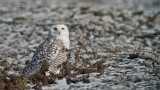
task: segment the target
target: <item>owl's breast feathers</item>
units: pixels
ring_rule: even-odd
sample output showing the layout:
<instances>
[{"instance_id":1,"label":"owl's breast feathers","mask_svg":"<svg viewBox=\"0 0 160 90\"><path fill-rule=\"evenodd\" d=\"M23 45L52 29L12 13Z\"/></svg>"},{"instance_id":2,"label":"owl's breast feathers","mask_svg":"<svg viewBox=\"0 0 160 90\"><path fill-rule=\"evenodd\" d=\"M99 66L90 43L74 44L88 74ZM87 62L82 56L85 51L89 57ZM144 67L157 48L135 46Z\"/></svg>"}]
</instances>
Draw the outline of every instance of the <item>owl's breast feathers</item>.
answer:
<instances>
[{"instance_id":1,"label":"owl's breast feathers","mask_svg":"<svg viewBox=\"0 0 160 90\"><path fill-rule=\"evenodd\" d=\"M36 50L36 51L33 56L32 59L22 71L23 76L24 75L25 75L29 74L27 75L33 74L39 71L40 71L41 65L42 67L42 63L45 59L46 60L49 62L49 70L54 73L57 69L56 67L58 67L56 66L64 62L65 60L66 62L67 56L67 50L64 46L62 41L60 40L52 41L54 40L47 40L47 39L42 43L41 43L39 47Z\"/></svg>"}]
</instances>

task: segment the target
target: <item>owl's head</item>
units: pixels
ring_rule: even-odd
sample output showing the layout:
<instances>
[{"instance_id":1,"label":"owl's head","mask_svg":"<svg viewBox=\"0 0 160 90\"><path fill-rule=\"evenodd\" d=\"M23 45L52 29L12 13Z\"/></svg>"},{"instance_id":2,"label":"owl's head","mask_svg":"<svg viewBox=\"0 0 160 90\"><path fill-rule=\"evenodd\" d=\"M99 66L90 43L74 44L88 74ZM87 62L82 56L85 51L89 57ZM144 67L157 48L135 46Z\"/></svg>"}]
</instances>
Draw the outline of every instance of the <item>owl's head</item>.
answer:
<instances>
[{"instance_id":1,"label":"owl's head","mask_svg":"<svg viewBox=\"0 0 160 90\"><path fill-rule=\"evenodd\" d=\"M57 25L53 25L50 30L48 36L48 37L52 39L53 38L57 39L58 40L62 40L65 47L69 50L70 44L69 35L69 31L67 26L63 24L59 24Z\"/></svg>"},{"instance_id":2,"label":"owl's head","mask_svg":"<svg viewBox=\"0 0 160 90\"><path fill-rule=\"evenodd\" d=\"M54 36L59 36L68 37L69 35L69 31L67 26L63 24L59 24L57 25L53 25L51 28L51 33L54 33L56 35Z\"/></svg>"}]
</instances>

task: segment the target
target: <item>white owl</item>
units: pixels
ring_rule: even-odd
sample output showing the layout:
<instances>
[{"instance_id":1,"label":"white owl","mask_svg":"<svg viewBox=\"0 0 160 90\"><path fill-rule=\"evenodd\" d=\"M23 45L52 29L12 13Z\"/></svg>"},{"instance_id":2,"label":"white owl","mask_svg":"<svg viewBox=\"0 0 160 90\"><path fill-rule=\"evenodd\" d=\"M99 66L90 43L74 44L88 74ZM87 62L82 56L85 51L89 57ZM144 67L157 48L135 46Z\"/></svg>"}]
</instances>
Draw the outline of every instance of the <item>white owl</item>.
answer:
<instances>
[{"instance_id":1,"label":"white owl","mask_svg":"<svg viewBox=\"0 0 160 90\"><path fill-rule=\"evenodd\" d=\"M44 42L40 44L33 56L31 61L24 67L22 71L22 75L29 75L34 74L40 71L42 64L43 61L46 60L47 60L49 64L49 69L48 67L49 72L52 72L54 74L59 74L60 70L61 69L57 67L67 60L67 55L70 45L69 34L68 27L65 25L53 25L49 31L48 36Z\"/></svg>"}]
</instances>

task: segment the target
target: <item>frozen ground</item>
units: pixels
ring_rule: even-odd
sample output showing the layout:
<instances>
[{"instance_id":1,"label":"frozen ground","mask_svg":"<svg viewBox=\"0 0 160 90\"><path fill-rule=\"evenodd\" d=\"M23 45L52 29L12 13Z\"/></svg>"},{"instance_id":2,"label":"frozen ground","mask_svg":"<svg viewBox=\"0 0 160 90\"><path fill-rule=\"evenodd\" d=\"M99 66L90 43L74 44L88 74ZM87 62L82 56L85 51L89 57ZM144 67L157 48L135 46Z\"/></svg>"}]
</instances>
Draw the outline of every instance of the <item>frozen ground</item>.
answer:
<instances>
[{"instance_id":1,"label":"frozen ground","mask_svg":"<svg viewBox=\"0 0 160 90\"><path fill-rule=\"evenodd\" d=\"M52 84L48 86L43 86L42 89L52 89L85 90L83 89L96 90L98 89L103 90L160 90L160 0L0 0L0 61L8 60L8 66L9 66L14 64L14 68L12 67L6 70L10 74L18 74L20 69L24 66L26 61L30 60L36 48L43 40L46 36L49 28L52 24L62 23L68 25L70 32L71 45L71 49L69 59L71 61L76 61L74 53L72 53L76 51L75 47L78 47L77 43L81 38L87 49L90 54L83 52L83 55L81 55L80 60L91 60L95 54L96 59L101 59L105 60L106 67L102 75L98 75L95 73L90 73L88 79L84 80L74 83L67 84L65 78L58 80L56 80L56 84ZM0 78L0 87L3 87L4 83L3 85ZM3 69L3 62L0 67ZM33 88L31 87L25 87L28 88Z\"/></svg>"}]
</instances>

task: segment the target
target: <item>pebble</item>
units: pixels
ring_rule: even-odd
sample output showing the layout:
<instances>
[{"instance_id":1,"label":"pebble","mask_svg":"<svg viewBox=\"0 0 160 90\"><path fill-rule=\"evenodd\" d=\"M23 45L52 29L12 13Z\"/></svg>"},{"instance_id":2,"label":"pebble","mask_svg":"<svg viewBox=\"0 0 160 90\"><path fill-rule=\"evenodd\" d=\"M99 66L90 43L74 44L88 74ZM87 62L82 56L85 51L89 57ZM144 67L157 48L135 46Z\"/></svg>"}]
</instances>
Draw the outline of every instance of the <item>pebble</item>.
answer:
<instances>
[{"instance_id":1,"label":"pebble","mask_svg":"<svg viewBox=\"0 0 160 90\"><path fill-rule=\"evenodd\" d=\"M113 22L112 17L108 15L104 16L102 18L103 21L109 23L109 22Z\"/></svg>"}]
</instances>

